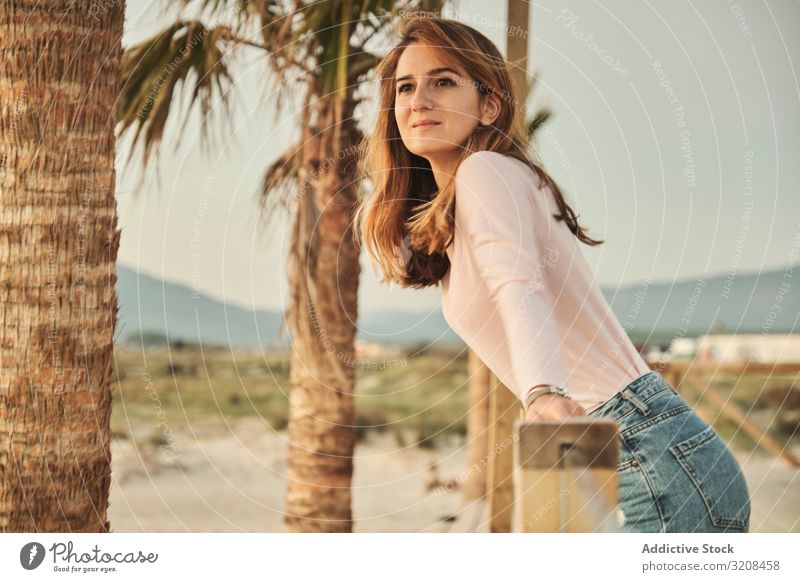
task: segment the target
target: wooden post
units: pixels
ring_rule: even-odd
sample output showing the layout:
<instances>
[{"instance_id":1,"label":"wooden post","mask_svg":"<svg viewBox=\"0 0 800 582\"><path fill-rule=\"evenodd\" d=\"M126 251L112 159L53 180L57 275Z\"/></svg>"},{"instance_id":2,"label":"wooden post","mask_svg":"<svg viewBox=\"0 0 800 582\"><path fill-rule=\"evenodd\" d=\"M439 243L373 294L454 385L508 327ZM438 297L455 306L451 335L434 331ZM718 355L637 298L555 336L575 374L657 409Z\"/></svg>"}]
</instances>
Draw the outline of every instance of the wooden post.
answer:
<instances>
[{"instance_id":1,"label":"wooden post","mask_svg":"<svg viewBox=\"0 0 800 582\"><path fill-rule=\"evenodd\" d=\"M511 63L511 76L521 103L525 102L528 84L527 79L528 44L529 16L529 2L525 0L507 0L507 19L509 32L506 37L507 60Z\"/></svg>"},{"instance_id":2,"label":"wooden post","mask_svg":"<svg viewBox=\"0 0 800 582\"><path fill-rule=\"evenodd\" d=\"M517 397L492 374L491 396L489 422L487 489L487 505L490 532L510 532L512 524L514 493L513 489L514 451L513 443L517 434L514 428L515 417L520 407ZM528 46L527 37L529 14L528 2L524 0L508 0L507 4L509 32L506 36L507 60L512 63L511 76L522 106L525 101L527 85L527 62ZM524 123L524 119L519 115L520 123Z\"/></svg>"},{"instance_id":3,"label":"wooden post","mask_svg":"<svg viewBox=\"0 0 800 582\"><path fill-rule=\"evenodd\" d=\"M488 449L491 381L492 373L473 351L469 349L468 360L468 374L469 378L468 399L467 436L468 446L468 465L470 469L462 487L462 501L467 501L484 498L486 494L487 476L485 469L485 462Z\"/></svg>"},{"instance_id":4,"label":"wooden post","mask_svg":"<svg viewBox=\"0 0 800 582\"><path fill-rule=\"evenodd\" d=\"M516 437L514 422L519 406L517 397L493 375L490 410L490 433L488 451L490 461L487 485L487 504L490 532L511 532L514 494L513 487L514 449L512 445ZM506 57L512 64L511 77L523 105L527 84L527 58L528 50L527 35L529 16L528 2L524 0L507 0L508 32L506 36Z\"/></svg>"},{"instance_id":5,"label":"wooden post","mask_svg":"<svg viewBox=\"0 0 800 582\"><path fill-rule=\"evenodd\" d=\"M617 519L619 498L617 470L620 452L619 447L618 424L609 418L577 417L559 421L516 421L515 430L519 436L514 453L516 468L514 478L516 491L515 532L592 532L620 530Z\"/></svg>"},{"instance_id":6,"label":"wooden post","mask_svg":"<svg viewBox=\"0 0 800 582\"><path fill-rule=\"evenodd\" d=\"M513 485L514 449L513 444L515 437L514 423L518 414L519 404L517 397L492 374L490 402L490 420L487 456L488 461L487 482L487 507L489 519L489 531L493 533L507 533L511 531L514 494Z\"/></svg>"}]
</instances>

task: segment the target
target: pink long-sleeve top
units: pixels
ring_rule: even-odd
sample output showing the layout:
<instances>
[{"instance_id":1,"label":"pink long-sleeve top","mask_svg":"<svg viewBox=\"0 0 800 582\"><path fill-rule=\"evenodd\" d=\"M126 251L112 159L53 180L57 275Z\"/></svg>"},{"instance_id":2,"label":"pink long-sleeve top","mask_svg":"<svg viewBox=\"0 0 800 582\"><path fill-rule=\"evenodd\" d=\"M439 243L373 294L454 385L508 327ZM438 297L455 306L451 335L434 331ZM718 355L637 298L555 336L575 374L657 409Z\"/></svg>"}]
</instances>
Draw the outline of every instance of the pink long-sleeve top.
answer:
<instances>
[{"instance_id":1,"label":"pink long-sleeve top","mask_svg":"<svg viewBox=\"0 0 800 582\"><path fill-rule=\"evenodd\" d=\"M650 370L607 303L579 247L580 242L565 223L551 216L560 213L552 193L533 170L515 158L491 151L479 151L470 155L459 165L455 177L456 202L454 239L447 252L451 265L442 282L442 313L450 326L501 381L523 402L529 389L541 383L567 387L571 396L589 412Z\"/></svg>"}]
</instances>

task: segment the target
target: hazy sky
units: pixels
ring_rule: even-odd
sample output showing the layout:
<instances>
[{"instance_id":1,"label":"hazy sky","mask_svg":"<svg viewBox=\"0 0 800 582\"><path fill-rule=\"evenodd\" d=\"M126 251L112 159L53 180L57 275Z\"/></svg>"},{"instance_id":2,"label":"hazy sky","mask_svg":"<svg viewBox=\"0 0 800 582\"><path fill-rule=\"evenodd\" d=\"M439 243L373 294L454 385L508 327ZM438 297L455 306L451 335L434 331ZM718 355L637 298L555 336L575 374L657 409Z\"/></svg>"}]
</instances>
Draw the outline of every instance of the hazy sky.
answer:
<instances>
[{"instance_id":1,"label":"hazy sky","mask_svg":"<svg viewBox=\"0 0 800 582\"><path fill-rule=\"evenodd\" d=\"M597 247L580 246L604 288L637 283L649 276L658 281L785 268L800 230L800 86L797 71L800 52L800 4L796 0L760 1L557 1L531 2L530 71L542 75L531 108L547 105L555 112L538 139L539 153L591 235L608 241ZM191 286L208 295L247 307L282 309L287 296L284 272L290 215L274 222L274 232L258 232L256 220L256 190L266 166L297 138L299 107L288 107L277 120L262 57L255 51L247 53L234 73L234 126L225 129L229 143L215 143L210 152L200 151L198 116L193 117L182 140L177 142L177 122L168 127L161 162L161 188L158 192L152 175L134 197L138 165L120 175L118 200L122 238L119 262L151 275ZM360 310L404 307L423 310L439 306L439 289L416 291L381 285L364 254ZM505 55L505 1L461 1L452 15L491 37ZM160 16L164 2L127 0L126 46L158 31L170 19ZM121 141L117 169L121 169L129 148Z\"/></svg>"}]
</instances>

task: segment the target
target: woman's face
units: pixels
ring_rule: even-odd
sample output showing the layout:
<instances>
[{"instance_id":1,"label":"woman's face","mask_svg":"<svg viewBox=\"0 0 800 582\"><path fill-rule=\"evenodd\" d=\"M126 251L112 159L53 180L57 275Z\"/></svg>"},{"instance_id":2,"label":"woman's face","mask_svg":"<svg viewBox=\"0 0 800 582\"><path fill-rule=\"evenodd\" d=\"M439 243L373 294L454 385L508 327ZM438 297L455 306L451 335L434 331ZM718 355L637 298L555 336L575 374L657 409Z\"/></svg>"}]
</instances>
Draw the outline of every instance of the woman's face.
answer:
<instances>
[{"instance_id":1,"label":"woman's face","mask_svg":"<svg viewBox=\"0 0 800 582\"><path fill-rule=\"evenodd\" d=\"M395 80L395 117L403 143L410 152L428 159L432 166L444 167L458 156L464 143L479 123L488 124L495 120L500 108L479 92L477 83L461 68L448 65L441 59L438 51L428 45L413 43L405 48L399 59ZM434 122L424 126L419 122Z\"/></svg>"}]
</instances>

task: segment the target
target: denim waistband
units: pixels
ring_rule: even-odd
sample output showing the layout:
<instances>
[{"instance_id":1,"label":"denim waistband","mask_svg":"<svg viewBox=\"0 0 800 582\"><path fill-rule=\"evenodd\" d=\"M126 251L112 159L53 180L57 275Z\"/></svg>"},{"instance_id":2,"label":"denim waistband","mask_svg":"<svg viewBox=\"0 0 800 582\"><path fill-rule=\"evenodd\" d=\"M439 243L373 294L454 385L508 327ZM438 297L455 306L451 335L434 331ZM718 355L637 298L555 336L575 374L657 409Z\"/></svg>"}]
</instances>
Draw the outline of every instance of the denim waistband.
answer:
<instances>
[{"instance_id":1,"label":"denim waistband","mask_svg":"<svg viewBox=\"0 0 800 582\"><path fill-rule=\"evenodd\" d=\"M670 389L669 385L663 377L656 371L650 371L630 383L626 388L642 398L647 398L665 389Z\"/></svg>"},{"instance_id":2,"label":"denim waistband","mask_svg":"<svg viewBox=\"0 0 800 582\"><path fill-rule=\"evenodd\" d=\"M675 391L667 382L659 372L655 371L651 371L636 379L614 395L608 400L590 412L589 415L601 415L608 413L612 410L620 408L623 404L632 405L637 408L647 407L643 402L652 396L664 390L670 390Z\"/></svg>"}]
</instances>

